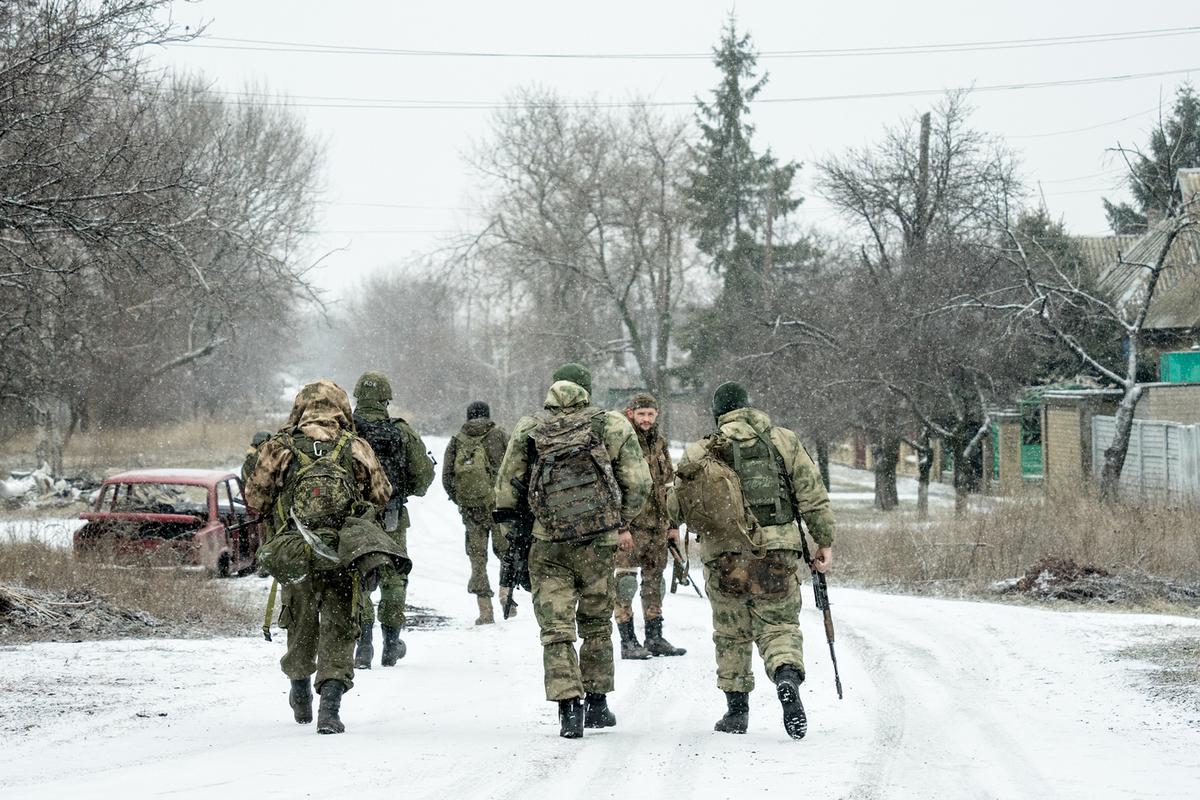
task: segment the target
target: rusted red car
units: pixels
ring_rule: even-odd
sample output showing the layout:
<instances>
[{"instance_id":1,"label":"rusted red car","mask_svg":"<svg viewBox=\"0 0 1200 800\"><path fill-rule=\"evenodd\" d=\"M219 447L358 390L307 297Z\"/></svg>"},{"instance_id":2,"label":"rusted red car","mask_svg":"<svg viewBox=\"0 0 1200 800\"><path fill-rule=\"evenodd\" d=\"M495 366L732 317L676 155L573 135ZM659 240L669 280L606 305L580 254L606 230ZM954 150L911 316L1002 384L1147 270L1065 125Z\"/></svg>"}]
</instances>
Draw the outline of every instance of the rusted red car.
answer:
<instances>
[{"instance_id":1,"label":"rusted red car","mask_svg":"<svg viewBox=\"0 0 1200 800\"><path fill-rule=\"evenodd\" d=\"M217 576L244 575L253 570L257 551L266 534L261 516L246 505L240 478L235 472L220 470L170 469L148 469L124 472L106 479L97 493L92 510L79 515L87 523L74 534L73 549L79 554L108 555L121 560L150 556L156 562L196 565Z\"/></svg>"}]
</instances>

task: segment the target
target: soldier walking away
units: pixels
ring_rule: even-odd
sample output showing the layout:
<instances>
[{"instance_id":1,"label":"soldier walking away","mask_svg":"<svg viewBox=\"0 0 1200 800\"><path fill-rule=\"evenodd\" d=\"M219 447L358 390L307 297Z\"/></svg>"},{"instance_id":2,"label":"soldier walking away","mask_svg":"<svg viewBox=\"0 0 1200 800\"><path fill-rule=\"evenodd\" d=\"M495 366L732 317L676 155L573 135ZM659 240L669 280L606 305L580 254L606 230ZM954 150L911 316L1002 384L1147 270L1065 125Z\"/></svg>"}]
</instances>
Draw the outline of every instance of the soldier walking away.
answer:
<instances>
[{"instance_id":1,"label":"soldier walking away","mask_svg":"<svg viewBox=\"0 0 1200 800\"><path fill-rule=\"evenodd\" d=\"M712 404L718 430L707 438L688 446L676 470L676 494L683 521L700 535L707 593L712 607L718 687L726 693L728 712L714 725L717 732L745 733L748 725L749 693L754 689L750 644L756 645L782 705L784 729L794 740L804 737L808 723L799 692L805 674L799 616L801 602L799 568L803 546L801 520L818 547L811 568L823 573L831 566L834 522L819 472L794 432L772 425L768 415L750 406L745 387L731 382L717 387Z\"/></svg>"},{"instance_id":2,"label":"soldier walking away","mask_svg":"<svg viewBox=\"0 0 1200 800\"><path fill-rule=\"evenodd\" d=\"M591 374L579 364L566 364L556 371L542 411L520 419L509 441L495 486L497 519L512 520L525 500L534 518L533 538L528 555L534 610L541 631L546 699L558 703L561 737L580 738L585 727L602 728L617 724L607 704L607 694L613 690L613 560L616 549L632 550L633 541L627 525L640 513L650 490L650 473L632 428L623 415L605 411L590 404ZM574 643L577 633L583 641L577 654Z\"/></svg>"},{"instance_id":3,"label":"soldier walking away","mask_svg":"<svg viewBox=\"0 0 1200 800\"><path fill-rule=\"evenodd\" d=\"M494 486L509 436L491 420L489 404L476 400L467 406L466 421L458 432L451 437L444 454L442 472L442 484L449 498L458 506L465 528L465 550L470 561L471 573L466 592L476 595L479 609L476 625L494 624L493 595L487 572L487 552L490 535L492 551L501 560L509 544L491 519L495 496ZM501 607L506 603L510 587L500 587Z\"/></svg>"},{"instance_id":4,"label":"soldier walking away","mask_svg":"<svg viewBox=\"0 0 1200 800\"><path fill-rule=\"evenodd\" d=\"M241 475L243 490L248 483L249 477L253 472L258 459L258 448L271 437L270 431L260 431L255 433L251 440L250 445L246 452L241 470Z\"/></svg>"},{"instance_id":5,"label":"soldier walking away","mask_svg":"<svg viewBox=\"0 0 1200 800\"><path fill-rule=\"evenodd\" d=\"M674 474L666 441L657 428L658 403L650 393L634 394L623 412L633 426L651 475L652 489L643 511L629 525L634 547L628 551L617 551L615 558L616 596L615 617L620 638L622 659L646 659L652 656L680 656L686 653L685 649L675 647L662 636L663 618L662 606L665 586L663 575L668 559L668 541L679 544L679 525L671 519L669 509L675 506L673 481ZM638 590L638 569L641 573L641 602L645 627L645 648L638 642L634 627L632 601Z\"/></svg>"},{"instance_id":6,"label":"soldier walking away","mask_svg":"<svg viewBox=\"0 0 1200 800\"><path fill-rule=\"evenodd\" d=\"M272 537L258 555L283 587L279 626L287 630L287 650L279 665L292 683L288 699L297 723L312 723L313 687L309 679L315 672L319 700L318 733L341 733L340 707L342 695L353 687L353 650L358 633L360 574L350 567L354 558L343 558L349 537L338 533L352 516L375 517L376 507L385 503L393 491L369 443L353 434L350 404L344 390L329 380L320 380L301 388L285 427L258 448L258 459L247 485L246 498L251 507L271 511ZM292 564L297 564L294 574L286 574L269 555L294 540ZM319 568L313 566L320 553L329 561ZM379 568L378 560L368 571L374 575ZM397 552L386 538L390 553Z\"/></svg>"},{"instance_id":7,"label":"soldier walking away","mask_svg":"<svg viewBox=\"0 0 1200 800\"><path fill-rule=\"evenodd\" d=\"M379 372L367 371L360 376L354 388L355 406L353 420L357 432L369 442L393 487L393 493L384 508L384 529L407 554L406 541L410 520L406 505L409 496L424 496L434 477L434 465L420 436L404 419L389 416L388 403L393 397L390 381ZM406 594L409 574L385 569L380 581L380 597L378 615L383 636L382 667L394 666L406 653L406 646L399 634L406 621ZM363 619L355 660L356 668L369 669L374 656L373 635L375 608L369 595L363 595Z\"/></svg>"}]
</instances>

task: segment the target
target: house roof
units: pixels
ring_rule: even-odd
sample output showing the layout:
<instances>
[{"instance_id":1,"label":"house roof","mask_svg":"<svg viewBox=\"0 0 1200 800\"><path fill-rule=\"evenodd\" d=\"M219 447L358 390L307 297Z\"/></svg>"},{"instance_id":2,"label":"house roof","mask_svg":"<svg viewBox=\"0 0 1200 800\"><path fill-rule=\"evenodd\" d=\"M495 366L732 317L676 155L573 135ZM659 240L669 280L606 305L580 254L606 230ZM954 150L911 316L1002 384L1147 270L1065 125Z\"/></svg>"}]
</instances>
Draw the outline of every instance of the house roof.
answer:
<instances>
[{"instance_id":1,"label":"house roof","mask_svg":"<svg viewBox=\"0 0 1200 800\"><path fill-rule=\"evenodd\" d=\"M1190 213L1193 222L1176 236L1166 257L1145 324L1145 329L1187 329L1200 327L1200 227L1196 223L1197 213L1200 209L1200 170L1180 170L1176 180L1185 199L1185 213ZM1154 264L1177 219L1168 217L1157 222L1100 272L1099 287L1123 309L1138 305L1144 295L1150 267Z\"/></svg>"},{"instance_id":2,"label":"house roof","mask_svg":"<svg viewBox=\"0 0 1200 800\"><path fill-rule=\"evenodd\" d=\"M1098 276L1110 265L1118 261L1122 253L1126 251L1135 244L1140 237L1136 234L1121 234L1104 236L1081 236L1073 237L1080 248L1088 273L1093 276Z\"/></svg>"}]
</instances>

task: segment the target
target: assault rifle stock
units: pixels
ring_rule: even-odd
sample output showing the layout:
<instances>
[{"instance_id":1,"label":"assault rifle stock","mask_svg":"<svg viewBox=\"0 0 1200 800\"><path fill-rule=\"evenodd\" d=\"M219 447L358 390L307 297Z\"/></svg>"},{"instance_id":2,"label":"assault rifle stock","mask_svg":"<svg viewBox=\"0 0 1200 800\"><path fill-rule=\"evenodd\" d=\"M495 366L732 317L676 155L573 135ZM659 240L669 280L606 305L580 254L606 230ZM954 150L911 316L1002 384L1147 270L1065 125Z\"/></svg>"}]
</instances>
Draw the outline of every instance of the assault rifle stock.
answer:
<instances>
[{"instance_id":1,"label":"assault rifle stock","mask_svg":"<svg viewBox=\"0 0 1200 800\"><path fill-rule=\"evenodd\" d=\"M668 539L667 544L674 561L672 581L670 592L675 593L677 585L691 586L702 599L704 595L690 576L688 563L673 540Z\"/></svg>"},{"instance_id":2,"label":"assault rifle stock","mask_svg":"<svg viewBox=\"0 0 1200 800\"><path fill-rule=\"evenodd\" d=\"M501 563L499 586L510 589L502 608L503 619L509 619L515 604L514 591L519 586L531 592L531 583L528 560L533 538L533 526L534 520L528 506L527 488L522 481L514 477L509 481L518 494L518 506L514 509L494 509L493 520L499 523L511 523L506 537L508 541L508 548Z\"/></svg>"}]
</instances>

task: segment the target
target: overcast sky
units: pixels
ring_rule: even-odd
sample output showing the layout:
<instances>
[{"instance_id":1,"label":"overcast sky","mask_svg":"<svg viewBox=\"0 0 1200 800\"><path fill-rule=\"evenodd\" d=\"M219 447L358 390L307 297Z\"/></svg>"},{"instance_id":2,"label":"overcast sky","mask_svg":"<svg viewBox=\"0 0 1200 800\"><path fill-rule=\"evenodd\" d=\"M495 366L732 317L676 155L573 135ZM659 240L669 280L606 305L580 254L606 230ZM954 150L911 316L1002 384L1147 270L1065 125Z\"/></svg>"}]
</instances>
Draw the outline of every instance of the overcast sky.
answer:
<instances>
[{"instance_id":1,"label":"overcast sky","mask_svg":"<svg viewBox=\"0 0 1200 800\"><path fill-rule=\"evenodd\" d=\"M311 52L310 45L373 49L528 54L708 54L731 9L760 51L810 51L801 57L763 55L759 67L770 71L770 82L753 109L758 144L804 163L797 188L806 198L799 219L836 233L843 225L810 187L815 158L878 138L884 125L937 102L934 95L813 100L809 98L1067 81L1148 73L1178 73L1082 85L975 92L975 127L1004 136L1022 160L1023 172L1035 191L1039 180L1050 209L1076 233L1107 232L1100 196L1120 196L1121 164L1105 149L1117 142L1143 142L1162 98L1169 104L1175 87L1200 71L1200 6L1172 0L1061 2L1018 0L984 5L952 0L932 2L623 2L381 2L310 0L200 0L174 6L179 24L207 22L206 39L161 52L162 63L204 72L222 91L237 92L253 81L289 96L327 146L326 189L313 252L333 251L316 278L335 295L351 290L364 275L435 248L446 236L473 225L476 181L462 156L486 134L490 108L519 86L539 83L571 98L623 101L640 96L655 102L688 104L716 84L717 72L708 58L530 58ZM963 44L954 52L811 56L813 50L853 50ZM1106 41L1035 46L980 46L973 43L1088 36L1135 33ZM1145 31L1181 28L1192 31L1140 35ZM689 104L666 110L691 115ZM464 101L483 108L446 108Z\"/></svg>"}]
</instances>

